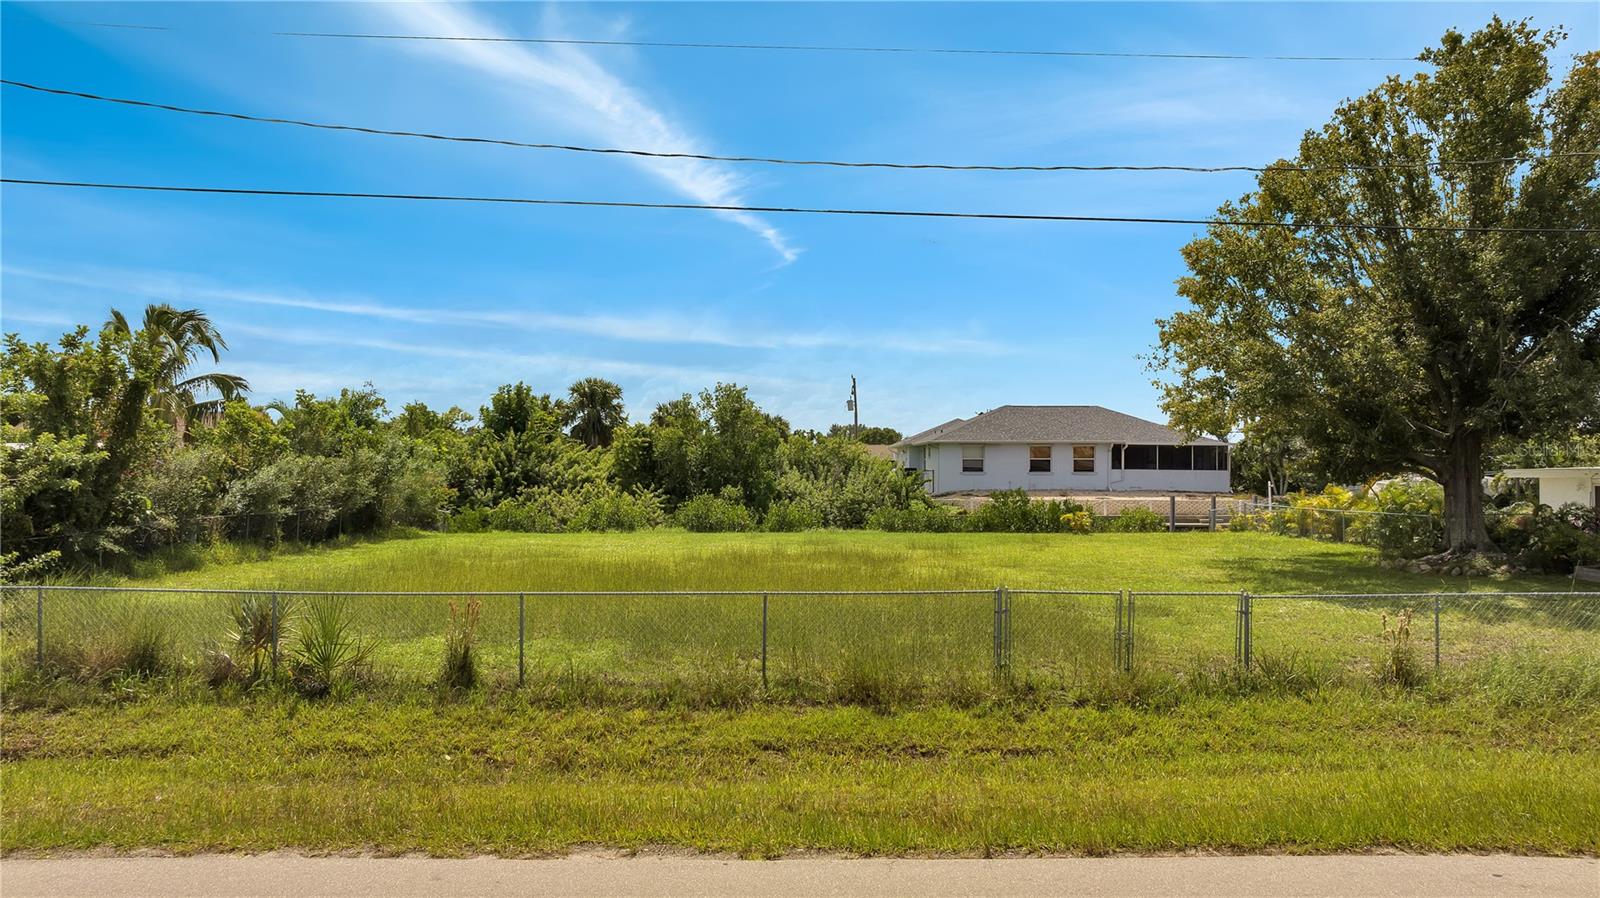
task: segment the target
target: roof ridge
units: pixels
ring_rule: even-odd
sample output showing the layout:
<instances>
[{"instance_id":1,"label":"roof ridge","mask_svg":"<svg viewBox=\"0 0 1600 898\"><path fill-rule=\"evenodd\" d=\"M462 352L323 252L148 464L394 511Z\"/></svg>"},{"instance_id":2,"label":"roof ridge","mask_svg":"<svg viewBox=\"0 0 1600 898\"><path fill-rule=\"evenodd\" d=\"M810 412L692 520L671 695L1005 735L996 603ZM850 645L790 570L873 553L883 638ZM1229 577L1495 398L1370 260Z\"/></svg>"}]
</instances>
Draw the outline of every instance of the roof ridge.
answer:
<instances>
[{"instance_id":1,"label":"roof ridge","mask_svg":"<svg viewBox=\"0 0 1600 898\"><path fill-rule=\"evenodd\" d=\"M1205 445L1226 445L1226 441L1200 435L1195 439L1186 440L1170 424L1153 421L1103 406L1093 404L1027 405L1007 403L964 420L956 419L903 440L907 444L919 444L968 441L997 443L1062 442L1078 441L1147 444Z\"/></svg>"}]
</instances>

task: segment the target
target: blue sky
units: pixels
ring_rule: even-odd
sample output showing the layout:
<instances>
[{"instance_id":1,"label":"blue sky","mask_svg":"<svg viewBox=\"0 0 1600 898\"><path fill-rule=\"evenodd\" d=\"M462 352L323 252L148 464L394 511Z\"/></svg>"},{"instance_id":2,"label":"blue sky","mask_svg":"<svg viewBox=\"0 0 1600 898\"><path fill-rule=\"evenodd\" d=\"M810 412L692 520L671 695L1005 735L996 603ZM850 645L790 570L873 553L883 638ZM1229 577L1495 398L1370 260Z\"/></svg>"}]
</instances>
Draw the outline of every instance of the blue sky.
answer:
<instances>
[{"instance_id":1,"label":"blue sky","mask_svg":"<svg viewBox=\"0 0 1600 898\"><path fill-rule=\"evenodd\" d=\"M621 382L631 417L643 419L658 402L722 381L744 383L763 406L806 428L844 421L850 374L860 378L864 422L914 430L1005 403L1095 403L1158 419L1157 394L1140 358L1156 338L1154 320L1178 308L1179 249L1197 230L1186 226L949 221L106 193L5 185L0 242L0 326L35 340L157 300L207 309L232 344L223 367L249 377L258 401L373 382L395 407L413 399L475 410L498 384L522 380L553 393L590 374ZM280 30L572 37L627 40L1411 56L1451 26L1472 29L1495 12L1569 30L1561 57L1600 45L1600 6L1592 4L560 4L4 4L4 77L93 93L274 116L544 142L795 157L998 163L1258 164L1292 154L1302 131L1325 122L1334 105L1417 63L1127 60L921 54L841 54L271 37ZM1250 188L1247 175L903 172L658 161L335 133L133 109L4 88L0 162L7 177L380 192L414 192L677 202L1197 217ZM95 28L87 21L171 26L172 32Z\"/></svg>"}]
</instances>

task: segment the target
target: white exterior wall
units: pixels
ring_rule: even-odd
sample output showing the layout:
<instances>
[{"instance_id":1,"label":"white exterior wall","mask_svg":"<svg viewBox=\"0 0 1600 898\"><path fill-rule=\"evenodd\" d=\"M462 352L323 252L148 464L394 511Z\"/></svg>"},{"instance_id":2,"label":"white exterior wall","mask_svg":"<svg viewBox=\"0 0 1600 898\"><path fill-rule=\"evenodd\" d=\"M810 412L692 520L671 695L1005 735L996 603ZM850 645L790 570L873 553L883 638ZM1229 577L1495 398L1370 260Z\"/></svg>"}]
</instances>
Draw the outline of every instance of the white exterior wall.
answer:
<instances>
[{"instance_id":1,"label":"white exterior wall","mask_svg":"<svg viewBox=\"0 0 1600 898\"><path fill-rule=\"evenodd\" d=\"M1570 502L1590 507L1595 504L1594 490L1598 480L1594 475L1571 473L1573 474L1550 474L1542 475L1538 478L1539 502L1554 508Z\"/></svg>"},{"instance_id":2,"label":"white exterior wall","mask_svg":"<svg viewBox=\"0 0 1600 898\"><path fill-rule=\"evenodd\" d=\"M1231 493L1230 471L1124 470L1111 472L1113 477L1112 490L1136 490L1166 492L1204 492Z\"/></svg>"},{"instance_id":3,"label":"white exterior wall","mask_svg":"<svg viewBox=\"0 0 1600 898\"><path fill-rule=\"evenodd\" d=\"M1095 444L1095 471L1091 473L1072 472L1072 444L1052 444L1052 471L1046 474L1029 472L1029 444L984 444L984 472L967 474L961 470L963 444L943 443L925 446L925 468L934 472L930 490L936 493L1022 489L1036 491L1114 491L1137 490L1172 492L1229 492L1229 471L1161 471L1155 470L1111 471L1111 443Z\"/></svg>"}]
</instances>

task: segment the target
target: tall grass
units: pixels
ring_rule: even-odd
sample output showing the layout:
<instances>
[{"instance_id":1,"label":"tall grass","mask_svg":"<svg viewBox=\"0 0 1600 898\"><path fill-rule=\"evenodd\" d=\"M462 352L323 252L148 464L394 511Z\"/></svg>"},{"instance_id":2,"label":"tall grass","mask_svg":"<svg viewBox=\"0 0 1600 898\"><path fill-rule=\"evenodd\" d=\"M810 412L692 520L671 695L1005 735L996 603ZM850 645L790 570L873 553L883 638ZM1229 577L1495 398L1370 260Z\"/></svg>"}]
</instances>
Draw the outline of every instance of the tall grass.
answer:
<instances>
[{"instance_id":1,"label":"tall grass","mask_svg":"<svg viewBox=\"0 0 1600 898\"><path fill-rule=\"evenodd\" d=\"M451 690L469 690L479 683L477 648L477 629L482 603L478 598L469 598L463 602L458 612L457 604L453 601L449 603L450 620L445 636L444 658L440 674L440 685Z\"/></svg>"},{"instance_id":2,"label":"tall grass","mask_svg":"<svg viewBox=\"0 0 1600 898\"><path fill-rule=\"evenodd\" d=\"M1469 588L1495 590L1562 590L1571 587L1570 579L1533 576L1493 579L1414 574L1377 567L1370 550L1353 545L1290 540L1259 533L1109 533L1075 537L1059 534L811 532L701 534L664 530L633 533L555 534L420 534L404 539L362 541L265 557L248 557L121 581L148 585L223 588L405 591L785 589L789 590L1046 588L1282 592L1409 592Z\"/></svg>"},{"instance_id":3,"label":"tall grass","mask_svg":"<svg viewBox=\"0 0 1600 898\"><path fill-rule=\"evenodd\" d=\"M176 664L175 639L171 619L163 610L135 600L116 610L101 627L85 638L47 642L43 658L45 670L67 675L88 682L107 682L121 678L148 678L171 672Z\"/></svg>"}]
</instances>

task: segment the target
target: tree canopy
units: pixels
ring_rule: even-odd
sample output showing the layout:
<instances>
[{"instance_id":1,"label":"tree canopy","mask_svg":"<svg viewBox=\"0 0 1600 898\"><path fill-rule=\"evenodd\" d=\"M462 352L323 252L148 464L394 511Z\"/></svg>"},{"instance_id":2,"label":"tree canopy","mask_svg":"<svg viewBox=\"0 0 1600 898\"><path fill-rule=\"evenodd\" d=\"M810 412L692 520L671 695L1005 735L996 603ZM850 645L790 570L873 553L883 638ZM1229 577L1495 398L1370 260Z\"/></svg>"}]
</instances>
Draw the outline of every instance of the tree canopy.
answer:
<instances>
[{"instance_id":1,"label":"tree canopy","mask_svg":"<svg viewBox=\"0 0 1600 898\"><path fill-rule=\"evenodd\" d=\"M901 431L888 427L872 427L864 426L857 428L851 425L835 424L829 428L828 436L853 439L868 445L888 445L899 441L902 437Z\"/></svg>"},{"instance_id":2,"label":"tree canopy","mask_svg":"<svg viewBox=\"0 0 1600 898\"><path fill-rule=\"evenodd\" d=\"M1552 86L1549 56L1564 35L1497 19L1470 36L1451 31L1421 56L1435 71L1407 78L1391 77L1373 91L1339 105L1328 124L1303 136L1297 156L1260 173L1255 190L1219 209L1218 219L1269 225L1216 222L1182 251L1189 272L1177 285L1190 306L1162 321L1153 367L1163 374L1163 405L1176 423L1195 432L1235 432L1266 442L1294 441L1325 477L1350 480L1397 472L1420 472L1445 488L1447 542L1452 551L1492 548L1483 520L1481 484L1486 447L1502 439L1530 440L1570 433L1600 407L1600 79L1600 52L1579 54L1559 86Z\"/></svg>"},{"instance_id":3,"label":"tree canopy","mask_svg":"<svg viewBox=\"0 0 1600 898\"><path fill-rule=\"evenodd\" d=\"M615 383L598 377L590 377L578 381L570 386L562 420L570 429L568 434L592 449L611 445L615 430L627 422L622 401L622 388Z\"/></svg>"}]
</instances>

